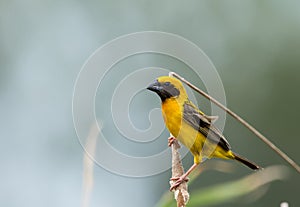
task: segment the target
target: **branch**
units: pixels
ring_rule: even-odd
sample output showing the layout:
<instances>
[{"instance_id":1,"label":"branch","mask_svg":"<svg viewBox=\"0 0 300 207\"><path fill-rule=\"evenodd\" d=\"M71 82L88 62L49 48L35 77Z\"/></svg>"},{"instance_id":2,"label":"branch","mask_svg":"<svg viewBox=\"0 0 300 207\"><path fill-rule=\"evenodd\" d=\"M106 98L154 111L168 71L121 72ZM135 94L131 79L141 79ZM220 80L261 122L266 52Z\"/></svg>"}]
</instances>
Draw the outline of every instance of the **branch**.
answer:
<instances>
[{"instance_id":1,"label":"branch","mask_svg":"<svg viewBox=\"0 0 300 207\"><path fill-rule=\"evenodd\" d=\"M179 151L180 146L177 140L175 139L172 144L171 146L172 154L172 177L179 177L184 174L184 170L182 165L180 155L178 149ZM187 182L183 181L173 192L174 192L174 197L177 203L177 207L185 207L189 199L189 195L188 191ZM170 182L171 187L174 181L170 181Z\"/></svg>"},{"instance_id":2,"label":"branch","mask_svg":"<svg viewBox=\"0 0 300 207\"><path fill-rule=\"evenodd\" d=\"M282 151L274 144L263 135L257 130L243 119L235 113L223 105L215 99L194 85L187 81L182 77L174 72L170 72L169 75L174 77L180 80L185 83L191 88L202 95L209 100L225 111L251 131L259 138L264 142L286 161L295 169L300 173L300 166L294 161L286 154Z\"/></svg>"}]
</instances>

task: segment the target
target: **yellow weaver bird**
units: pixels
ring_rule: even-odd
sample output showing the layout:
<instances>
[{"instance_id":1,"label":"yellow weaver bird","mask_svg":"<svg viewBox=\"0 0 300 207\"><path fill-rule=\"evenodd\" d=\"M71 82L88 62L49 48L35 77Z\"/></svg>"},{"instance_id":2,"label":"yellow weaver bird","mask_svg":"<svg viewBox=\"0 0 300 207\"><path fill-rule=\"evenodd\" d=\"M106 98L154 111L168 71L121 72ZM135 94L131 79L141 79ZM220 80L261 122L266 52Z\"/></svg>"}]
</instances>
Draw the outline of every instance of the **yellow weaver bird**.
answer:
<instances>
[{"instance_id":1,"label":"yellow weaver bird","mask_svg":"<svg viewBox=\"0 0 300 207\"><path fill-rule=\"evenodd\" d=\"M203 159L210 158L233 159L238 161L250 168L254 170L260 169L260 167L254 163L233 152L228 142L219 130L214 126L213 121L218 117L208 116L206 115L195 106L188 98L188 96L181 82L176 78L167 76L163 76L158 78L155 82L148 86L147 89L152 91L158 94L162 103L162 114L167 128L174 137L169 138L169 143L170 145L175 138L178 140L188 148L194 157L194 163L187 172L180 177L176 178L170 178L176 182L171 186L170 190L174 189L182 183L182 182L187 180L187 176L192 172Z\"/></svg>"}]
</instances>

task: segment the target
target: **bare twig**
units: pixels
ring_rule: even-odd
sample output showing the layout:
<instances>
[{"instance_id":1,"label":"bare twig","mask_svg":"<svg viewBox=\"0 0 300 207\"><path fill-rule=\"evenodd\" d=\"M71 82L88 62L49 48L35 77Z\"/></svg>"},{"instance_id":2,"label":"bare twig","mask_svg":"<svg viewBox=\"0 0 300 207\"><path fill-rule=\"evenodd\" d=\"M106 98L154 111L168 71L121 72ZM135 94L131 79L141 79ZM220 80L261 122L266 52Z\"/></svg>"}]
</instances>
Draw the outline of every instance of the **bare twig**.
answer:
<instances>
[{"instance_id":1,"label":"bare twig","mask_svg":"<svg viewBox=\"0 0 300 207\"><path fill-rule=\"evenodd\" d=\"M172 177L179 177L184 174L184 169L183 169L181 160L180 155L178 149L179 151L180 146L177 140L174 140L171 146L172 152ZM174 191L174 196L177 203L177 207L185 207L189 199L189 194L187 188L187 182L183 181ZM170 182L171 187L174 181L170 181Z\"/></svg>"},{"instance_id":2,"label":"bare twig","mask_svg":"<svg viewBox=\"0 0 300 207\"><path fill-rule=\"evenodd\" d=\"M209 100L225 111L251 131L259 138L264 142L286 161L295 169L300 173L300 166L294 161L286 154L282 151L274 144L263 135L257 130L243 119L235 113L223 105L215 99L194 85L187 81L182 77L176 73L170 71L169 76L175 77L185 83L191 88L202 95Z\"/></svg>"}]
</instances>

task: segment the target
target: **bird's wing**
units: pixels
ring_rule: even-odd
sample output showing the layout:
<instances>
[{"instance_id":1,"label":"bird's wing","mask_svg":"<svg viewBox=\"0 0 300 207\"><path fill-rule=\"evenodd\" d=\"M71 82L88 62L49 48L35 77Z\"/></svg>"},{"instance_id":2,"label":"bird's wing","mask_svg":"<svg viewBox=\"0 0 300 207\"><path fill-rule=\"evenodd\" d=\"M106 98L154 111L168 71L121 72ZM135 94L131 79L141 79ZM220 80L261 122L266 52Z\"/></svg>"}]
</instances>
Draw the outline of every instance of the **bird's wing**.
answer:
<instances>
[{"instance_id":1,"label":"bird's wing","mask_svg":"<svg viewBox=\"0 0 300 207\"><path fill-rule=\"evenodd\" d=\"M201 133L211 141L217 144L227 151L231 148L229 144L225 138L222 134L216 127L212 125L212 120L208 118L205 114L201 114L199 111L191 102L188 101L184 103L184 106L183 119L195 129Z\"/></svg>"}]
</instances>

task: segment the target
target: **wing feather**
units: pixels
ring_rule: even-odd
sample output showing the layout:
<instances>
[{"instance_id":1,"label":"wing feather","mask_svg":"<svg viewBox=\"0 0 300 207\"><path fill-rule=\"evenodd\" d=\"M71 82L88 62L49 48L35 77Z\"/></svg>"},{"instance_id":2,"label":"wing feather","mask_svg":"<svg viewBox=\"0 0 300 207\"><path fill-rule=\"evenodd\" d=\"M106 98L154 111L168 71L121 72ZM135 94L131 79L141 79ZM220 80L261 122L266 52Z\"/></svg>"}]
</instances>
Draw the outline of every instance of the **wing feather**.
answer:
<instances>
[{"instance_id":1,"label":"wing feather","mask_svg":"<svg viewBox=\"0 0 300 207\"><path fill-rule=\"evenodd\" d=\"M195 129L201 133L211 141L217 144L223 148L226 151L230 150L231 147L225 138L221 133L212 123L212 119L209 119L209 116L207 116L199 111L190 101L187 101L184 105L183 119Z\"/></svg>"}]
</instances>

